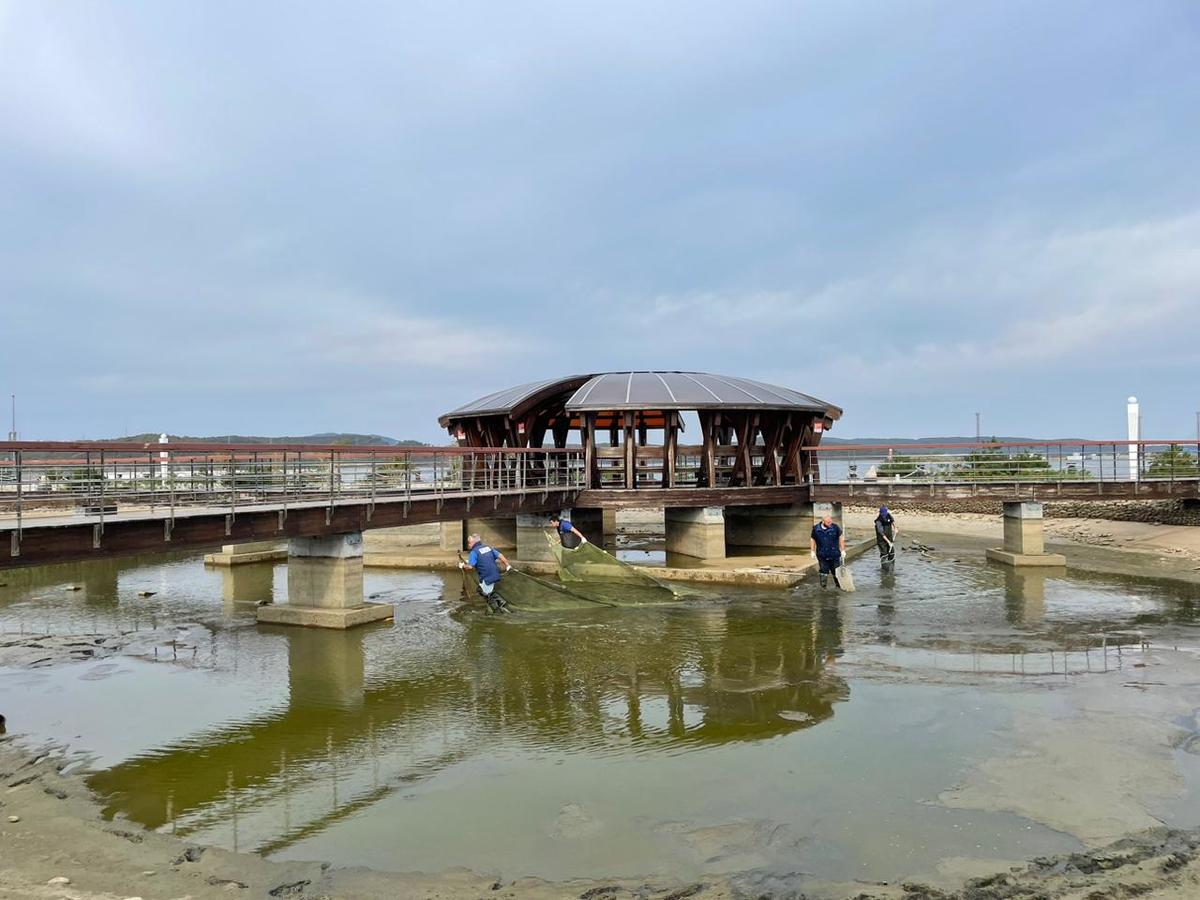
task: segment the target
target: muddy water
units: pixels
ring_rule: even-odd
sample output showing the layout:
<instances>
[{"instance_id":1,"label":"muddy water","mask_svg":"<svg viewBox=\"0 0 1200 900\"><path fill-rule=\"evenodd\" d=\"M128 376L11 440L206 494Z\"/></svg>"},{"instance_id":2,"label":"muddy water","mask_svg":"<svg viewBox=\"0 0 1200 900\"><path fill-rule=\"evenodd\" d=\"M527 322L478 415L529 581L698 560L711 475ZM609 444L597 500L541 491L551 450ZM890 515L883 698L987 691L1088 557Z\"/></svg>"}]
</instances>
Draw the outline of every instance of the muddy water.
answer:
<instances>
[{"instance_id":1,"label":"muddy water","mask_svg":"<svg viewBox=\"0 0 1200 900\"><path fill-rule=\"evenodd\" d=\"M465 867L507 878L529 874L552 878L739 873L757 886L938 876L965 860L1014 860L1072 850L1094 834L1077 805L1047 810L1033 798L1008 797L1028 774L1004 769L997 750L1009 748L1053 789L1057 771L1071 792L1083 790L1047 735L1029 733L1030 725L1096 713L1131 716L1129 684L1164 692L1171 678L1145 668L1155 648L1195 647L1199 612L1190 593L1108 579L1013 573L970 556L927 560L906 554L895 577L882 577L872 559L854 564L858 592L713 590L678 608L597 610L494 618L456 608L458 581L427 573L369 571L366 592L398 604L396 623L343 634L256 626L253 601L286 599L286 569L269 564L228 571L206 569L195 555L7 573L0 591L0 630L59 634L131 632L196 622L184 642L152 654L0 671L0 707L12 732L66 742L93 755L92 783L112 813L202 842L277 856L406 871ZM1186 692L1153 714L1172 730L1161 754L1146 753L1145 797L1131 796L1129 816L1196 826L1195 710L1188 721ZM1127 739L1119 726L1089 731L1095 759L1111 749L1120 768Z\"/></svg>"}]
</instances>

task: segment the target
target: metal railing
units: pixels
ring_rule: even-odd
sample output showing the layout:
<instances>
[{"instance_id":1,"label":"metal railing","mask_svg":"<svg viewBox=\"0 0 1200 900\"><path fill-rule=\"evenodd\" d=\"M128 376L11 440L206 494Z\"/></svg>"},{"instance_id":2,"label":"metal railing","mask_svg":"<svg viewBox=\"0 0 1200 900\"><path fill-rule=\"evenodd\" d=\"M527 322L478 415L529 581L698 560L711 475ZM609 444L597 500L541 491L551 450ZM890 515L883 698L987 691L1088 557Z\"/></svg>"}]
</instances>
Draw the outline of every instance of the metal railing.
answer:
<instances>
[{"instance_id":1,"label":"metal railing","mask_svg":"<svg viewBox=\"0 0 1200 900\"><path fill-rule=\"evenodd\" d=\"M901 482L916 484L1032 484L1196 481L1200 476L1200 441L1086 441L1008 442L961 444L908 443L891 446L873 444L833 445L803 448L809 462L810 479L826 484Z\"/></svg>"},{"instance_id":2,"label":"metal railing","mask_svg":"<svg viewBox=\"0 0 1200 900\"><path fill-rule=\"evenodd\" d=\"M582 449L444 448L335 445L221 445L196 443L158 444L92 442L0 442L0 530L13 529L13 541L19 541L19 529L33 517L71 514L93 516L102 524L105 516L138 510L165 512L170 520L177 508L214 507L232 514L250 508L277 507L283 516L292 506L354 502L367 503L456 498L490 498L504 495L583 489L585 477Z\"/></svg>"}]
</instances>

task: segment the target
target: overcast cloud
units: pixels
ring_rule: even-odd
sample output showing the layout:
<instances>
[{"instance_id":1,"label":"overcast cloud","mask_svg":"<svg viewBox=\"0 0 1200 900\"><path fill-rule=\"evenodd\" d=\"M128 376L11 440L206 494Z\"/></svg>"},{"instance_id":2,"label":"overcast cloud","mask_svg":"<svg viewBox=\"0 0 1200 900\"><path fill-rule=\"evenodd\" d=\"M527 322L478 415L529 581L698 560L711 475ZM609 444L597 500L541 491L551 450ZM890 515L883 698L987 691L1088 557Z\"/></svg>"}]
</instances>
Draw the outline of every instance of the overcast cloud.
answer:
<instances>
[{"instance_id":1,"label":"overcast cloud","mask_svg":"<svg viewBox=\"0 0 1200 900\"><path fill-rule=\"evenodd\" d=\"M1200 394L1200 4L1181 2L527 3L4 2L0 3L0 391L18 393L24 438L102 437L129 431L290 434L338 429L441 441L436 414L499 387L552 375L633 367L704 370L777 381L845 406L839 436L969 434L981 409L988 433L1120 437L1127 393L1142 397L1148 437L1192 435Z\"/></svg>"}]
</instances>

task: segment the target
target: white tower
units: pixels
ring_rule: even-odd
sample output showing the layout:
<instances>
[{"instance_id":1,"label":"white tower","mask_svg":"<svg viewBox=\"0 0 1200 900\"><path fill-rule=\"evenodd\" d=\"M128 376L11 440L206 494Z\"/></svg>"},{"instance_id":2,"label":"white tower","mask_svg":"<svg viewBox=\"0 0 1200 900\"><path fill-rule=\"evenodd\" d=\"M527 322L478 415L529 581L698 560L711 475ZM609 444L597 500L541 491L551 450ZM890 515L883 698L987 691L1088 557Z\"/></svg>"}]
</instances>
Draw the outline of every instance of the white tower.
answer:
<instances>
[{"instance_id":1,"label":"white tower","mask_svg":"<svg viewBox=\"0 0 1200 900\"><path fill-rule=\"evenodd\" d=\"M169 476L169 462L168 464L169 454L165 451L160 451L160 479L165 485ZM160 445L167 444L169 441L167 434L161 433L158 442Z\"/></svg>"},{"instance_id":2,"label":"white tower","mask_svg":"<svg viewBox=\"0 0 1200 900\"><path fill-rule=\"evenodd\" d=\"M1127 403L1127 425L1128 441L1133 442L1140 440L1140 410L1138 401L1135 396L1129 396ZM1138 481L1138 475L1139 449L1137 445L1130 443L1128 451L1128 461L1129 477L1131 481Z\"/></svg>"}]
</instances>

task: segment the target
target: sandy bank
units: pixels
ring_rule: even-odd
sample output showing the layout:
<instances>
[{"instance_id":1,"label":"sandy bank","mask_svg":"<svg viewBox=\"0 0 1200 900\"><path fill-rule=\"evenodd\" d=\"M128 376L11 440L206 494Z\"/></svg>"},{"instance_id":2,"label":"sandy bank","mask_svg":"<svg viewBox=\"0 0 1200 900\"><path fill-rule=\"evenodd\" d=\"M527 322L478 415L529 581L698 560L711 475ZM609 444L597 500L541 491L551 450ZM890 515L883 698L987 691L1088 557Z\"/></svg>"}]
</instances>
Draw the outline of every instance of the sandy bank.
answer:
<instances>
[{"instance_id":1,"label":"sandy bank","mask_svg":"<svg viewBox=\"0 0 1200 900\"><path fill-rule=\"evenodd\" d=\"M1068 570L1164 579L1200 584L1200 526L1162 525L1141 522L1064 518L1045 520L1047 550L1066 555ZM1002 545L1003 525L1000 515L914 511L895 514L902 535L901 548L914 536L926 538L936 545L940 539L957 547L983 548ZM847 527L856 530L869 529L877 512L876 508L846 506L843 513Z\"/></svg>"}]
</instances>

